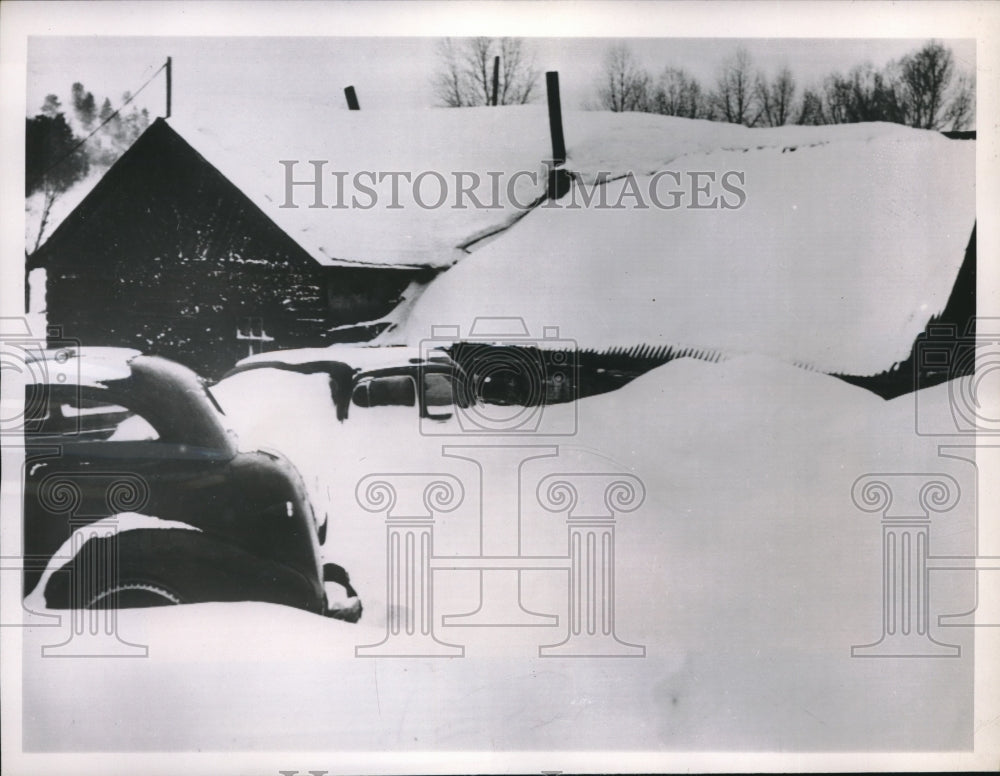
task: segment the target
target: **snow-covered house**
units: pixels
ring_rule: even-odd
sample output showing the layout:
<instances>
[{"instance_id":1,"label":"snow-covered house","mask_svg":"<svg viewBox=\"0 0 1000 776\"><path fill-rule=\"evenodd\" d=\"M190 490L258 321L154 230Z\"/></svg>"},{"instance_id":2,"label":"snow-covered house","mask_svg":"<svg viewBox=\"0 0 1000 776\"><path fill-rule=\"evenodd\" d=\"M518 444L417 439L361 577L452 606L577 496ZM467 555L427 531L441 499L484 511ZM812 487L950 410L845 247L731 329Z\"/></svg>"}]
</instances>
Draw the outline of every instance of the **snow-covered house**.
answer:
<instances>
[{"instance_id":1,"label":"snow-covered house","mask_svg":"<svg viewBox=\"0 0 1000 776\"><path fill-rule=\"evenodd\" d=\"M450 199L435 207L442 175L446 193L453 198L454 173L476 174L483 180L479 196L488 196L488 170L504 174L504 185L515 169L537 169L546 153L547 125L541 108L521 111L423 111L386 114L350 112L328 106L275 106L262 116L260 104L221 104L211 116L158 119L57 225L45 243L29 259L27 269L45 268L47 322L86 344L128 346L176 359L215 377L250 351L370 339L388 324L380 320L407 296L465 253L462 246L522 212L510 209L505 187L495 207L458 209ZM538 191L524 179L522 197L530 203ZM425 171L418 188L407 184Z\"/></svg>"},{"instance_id":2,"label":"snow-covered house","mask_svg":"<svg viewBox=\"0 0 1000 776\"><path fill-rule=\"evenodd\" d=\"M365 112L294 101L263 111L259 102L233 100L216 106L212 114L157 120L56 229L28 265L47 269L47 318L67 335L95 344L126 345L173 357L213 376L253 350L315 346L340 341L420 342L440 324L469 328L478 317L522 318L533 334L555 325L584 351L723 354L760 353L835 374L872 377L905 363L917 336L945 307L974 315L974 283L964 306L952 293L961 274L974 273L975 143L888 123L761 129L646 114L568 111L563 115L574 187L561 201L545 203L545 160L551 155L547 112L543 106Z\"/></svg>"},{"instance_id":3,"label":"snow-covered house","mask_svg":"<svg viewBox=\"0 0 1000 776\"><path fill-rule=\"evenodd\" d=\"M565 339L596 355L604 372L612 365L606 356L700 354L714 360L752 353L847 378L887 397L914 390L914 342L934 325L935 334L951 324L956 339L967 338L975 312L975 141L884 123L762 129L662 117L626 119L597 113L592 122L621 123L600 147L589 140L570 147L567 166L577 175L573 190L559 202L537 209L434 282L411 308L405 324L380 336L380 341L418 343L443 322L468 327L477 319L517 316L533 334L558 325L560 339L531 338L539 349L562 347ZM611 207L572 206L603 195ZM596 187L599 171L612 171L611 179ZM952 375L938 367L932 382Z\"/></svg>"}]
</instances>

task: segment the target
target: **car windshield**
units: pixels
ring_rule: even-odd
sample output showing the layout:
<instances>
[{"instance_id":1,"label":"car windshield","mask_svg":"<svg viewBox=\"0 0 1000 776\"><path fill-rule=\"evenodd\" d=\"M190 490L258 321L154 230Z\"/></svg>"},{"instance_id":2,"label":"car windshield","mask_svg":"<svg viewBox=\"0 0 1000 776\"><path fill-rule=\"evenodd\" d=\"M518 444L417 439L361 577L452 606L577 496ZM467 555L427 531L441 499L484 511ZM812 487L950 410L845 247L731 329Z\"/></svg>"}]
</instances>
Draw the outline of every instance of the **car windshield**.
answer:
<instances>
[{"instance_id":1,"label":"car windshield","mask_svg":"<svg viewBox=\"0 0 1000 776\"><path fill-rule=\"evenodd\" d=\"M230 455L236 452L235 442L227 432L222 411L215 399L196 375L178 365L151 357L137 357L130 361L131 373L126 377L91 383L45 384L30 386L26 392L25 413L25 434L33 444L50 443L85 445L92 443L155 443L183 448L193 452L199 450Z\"/></svg>"},{"instance_id":2,"label":"car windshield","mask_svg":"<svg viewBox=\"0 0 1000 776\"><path fill-rule=\"evenodd\" d=\"M425 400L428 407L446 407L455 404L453 384L451 374L427 372L423 376Z\"/></svg>"},{"instance_id":3,"label":"car windshield","mask_svg":"<svg viewBox=\"0 0 1000 776\"><path fill-rule=\"evenodd\" d=\"M148 441L159 440L160 434L148 419L128 406L119 398L102 389L90 387L60 385L51 387L40 397L35 395L26 402L26 432L36 443L48 440L62 442Z\"/></svg>"}]
</instances>

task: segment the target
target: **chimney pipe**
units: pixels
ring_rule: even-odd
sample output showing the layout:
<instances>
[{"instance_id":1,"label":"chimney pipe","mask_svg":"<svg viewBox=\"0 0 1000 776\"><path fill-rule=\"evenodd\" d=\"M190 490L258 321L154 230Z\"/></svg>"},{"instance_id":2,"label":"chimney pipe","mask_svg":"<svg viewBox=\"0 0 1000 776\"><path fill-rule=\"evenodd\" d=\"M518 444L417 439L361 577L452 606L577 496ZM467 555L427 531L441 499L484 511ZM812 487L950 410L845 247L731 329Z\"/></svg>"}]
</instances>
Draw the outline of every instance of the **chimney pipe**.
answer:
<instances>
[{"instance_id":1,"label":"chimney pipe","mask_svg":"<svg viewBox=\"0 0 1000 776\"><path fill-rule=\"evenodd\" d=\"M171 117L172 101L172 57L168 56L166 60L166 72L165 76L166 84L166 113L165 118L169 119Z\"/></svg>"},{"instance_id":2,"label":"chimney pipe","mask_svg":"<svg viewBox=\"0 0 1000 776\"><path fill-rule=\"evenodd\" d=\"M546 81L551 140L552 144L552 165L549 170L549 174L547 194L550 199L558 199L569 191L570 185L570 176L562 166L566 160L566 152L561 113L561 105L559 87L558 72L550 71L546 73Z\"/></svg>"},{"instance_id":3,"label":"chimney pipe","mask_svg":"<svg viewBox=\"0 0 1000 776\"><path fill-rule=\"evenodd\" d=\"M349 110L356 111L360 109L358 99L353 85L345 87L344 92Z\"/></svg>"},{"instance_id":4,"label":"chimney pipe","mask_svg":"<svg viewBox=\"0 0 1000 776\"><path fill-rule=\"evenodd\" d=\"M495 56L494 58L492 84L492 106L497 106L498 104L499 70L500 60L500 56Z\"/></svg>"}]
</instances>

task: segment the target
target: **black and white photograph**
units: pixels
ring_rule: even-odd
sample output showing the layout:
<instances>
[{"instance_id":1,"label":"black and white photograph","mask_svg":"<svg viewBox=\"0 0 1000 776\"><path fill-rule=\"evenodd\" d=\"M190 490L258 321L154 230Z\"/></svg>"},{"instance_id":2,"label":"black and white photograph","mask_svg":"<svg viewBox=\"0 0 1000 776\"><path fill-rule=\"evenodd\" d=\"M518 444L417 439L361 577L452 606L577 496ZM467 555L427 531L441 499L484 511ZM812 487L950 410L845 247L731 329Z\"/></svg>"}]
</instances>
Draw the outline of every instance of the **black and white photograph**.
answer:
<instances>
[{"instance_id":1,"label":"black and white photograph","mask_svg":"<svg viewBox=\"0 0 1000 776\"><path fill-rule=\"evenodd\" d=\"M48 3L19 1L0 6L2 473L0 580L4 772L308 774L993 770L1000 759L1000 158L1000 7L986 3L470 2Z\"/></svg>"}]
</instances>

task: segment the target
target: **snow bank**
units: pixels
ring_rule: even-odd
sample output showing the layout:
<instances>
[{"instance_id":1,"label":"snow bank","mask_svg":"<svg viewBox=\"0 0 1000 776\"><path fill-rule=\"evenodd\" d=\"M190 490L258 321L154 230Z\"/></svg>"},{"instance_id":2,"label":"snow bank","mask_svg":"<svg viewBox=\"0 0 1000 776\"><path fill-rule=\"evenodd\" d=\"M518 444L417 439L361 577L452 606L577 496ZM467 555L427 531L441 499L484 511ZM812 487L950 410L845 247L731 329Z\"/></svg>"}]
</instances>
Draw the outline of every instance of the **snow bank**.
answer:
<instances>
[{"instance_id":1,"label":"snow bank","mask_svg":"<svg viewBox=\"0 0 1000 776\"><path fill-rule=\"evenodd\" d=\"M747 151L720 151L682 156L664 169L675 171L683 181L642 176L635 179L646 205L651 187L667 205L671 188L685 192L679 209L639 208L623 180L607 184L606 201L622 209L570 208L573 193L560 200L561 208L537 208L513 228L435 280L415 304L402 331L388 337L416 344L437 324L459 324L464 332L478 316L522 316L532 332L559 325L560 335L590 349L646 343L713 348L729 353L761 353L826 371L861 375L877 373L904 359L930 317L945 307L975 220L975 143L951 141L936 133L890 127L785 128L772 134L778 145ZM718 198L735 205L739 197L715 185L707 196L691 193L689 172L710 173L718 183L729 170L741 173L745 204L737 208L692 209L686 205ZM811 136L818 144L785 148L781 143Z\"/></svg>"},{"instance_id":2,"label":"snow bank","mask_svg":"<svg viewBox=\"0 0 1000 776\"><path fill-rule=\"evenodd\" d=\"M209 389L225 412L227 424L238 434L240 450L269 449L293 451L293 460L310 489L315 504L318 493L318 477L325 470L334 441L329 437L338 433L340 427L331 397L328 376L323 373L306 375L275 369L261 369L233 375Z\"/></svg>"},{"instance_id":3,"label":"snow bank","mask_svg":"<svg viewBox=\"0 0 1000 776\"><path fill-rule=\"evenodd\" d=\"M460 478L467 491L464 506L435 522L435 555L478 551L478 504L501 504L513 494L479 489L475 465L441 456L443 444L486 444L489 440L421 435L412 408L372 408L339 424L324 414L304 375L289 375L306 388L291 401L269 393L270 409L255 421L261 434L284 434L292 460L324 467L339 525L329 540L359 561L347 565L366 605L365 617L355 626L265 604L214 604L118 613L121 635L151 648L148 660L39 660L39 646L64 640L59 628L33 627L25 633L25 745L38 749L226 749L338 751L475 750L485 751L584 750L700 751L744 748L767 751L954 750L971 746L972 650L969 630L934 628L938 639L964 645L963 658L948 660L851 660L850 647L877 640L881 621L881 529L878 516L860 512L850 501L851 484L861 474L876 471L946 471L971 493L971 467L937 457L935 440L913 435L913 405L880 399L828 376L754 356L716 364L684 359L665 364L618 391L545 411L579 413L578 434L564 439L529 438L525 444L558 444L558 455L523 467L521 527L525 554L565 554L566 521L532 503L537 479L551 472L630 472L645 484L646 501L638 511L620 516L616 529L616 630L621 639L646 646L645 659L538 658L537 646L562 640L566 622L551 628L439 628L439 638L467 646L464 659L358 659L353 647L382 640L385 614L369 604L385 594L385 529L379 516L362 510L352 497L358 478L372 473L449 472ZM566 574L536 571L523 574L523 601L528 609L566 614ZM473 571L435 573L437 614L473 609L478 588ZM971 551L972 506L966 503L934 521L934 550L943 554ZM935 580L931 615L968 608L974 589L951 577L949 585ZM239 392L253 392L252 378L267 383L264 370L240 375ZM287 428L302 411L314 419L297 437ZM935 405L947 403L948 392L933 388L921 398Z\"/></svg>"}]
</instances>

